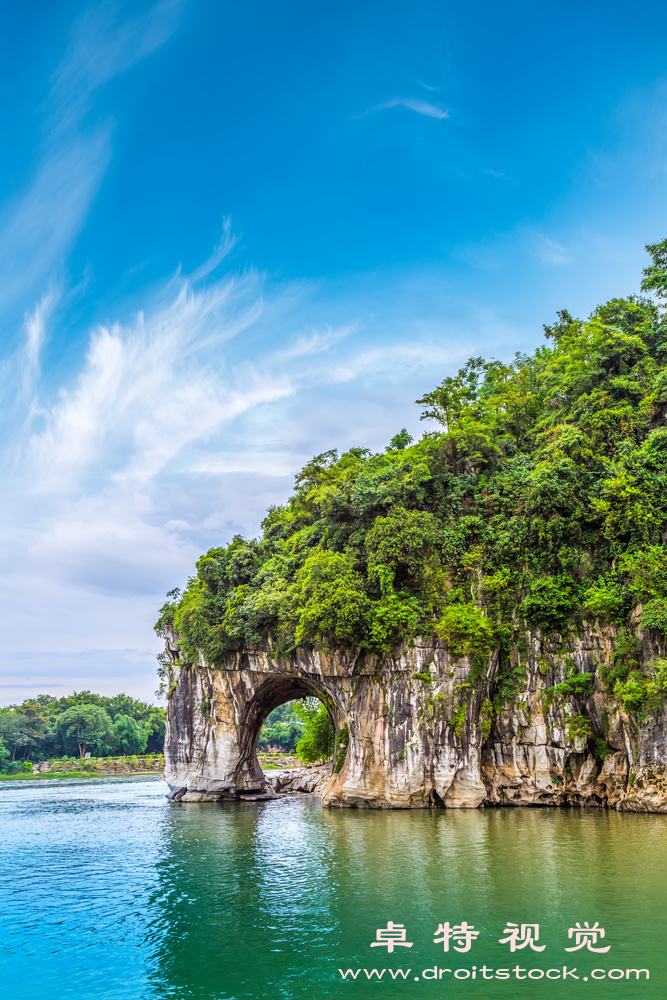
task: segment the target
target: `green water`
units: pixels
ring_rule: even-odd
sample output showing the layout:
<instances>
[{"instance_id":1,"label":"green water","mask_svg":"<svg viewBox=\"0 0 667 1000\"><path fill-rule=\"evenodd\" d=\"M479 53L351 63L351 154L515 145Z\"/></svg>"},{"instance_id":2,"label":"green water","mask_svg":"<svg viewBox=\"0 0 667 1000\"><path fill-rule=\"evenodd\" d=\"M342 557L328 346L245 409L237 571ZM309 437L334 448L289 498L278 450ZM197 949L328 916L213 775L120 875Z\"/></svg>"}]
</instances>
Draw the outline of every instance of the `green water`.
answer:
<instances>
[{"instance_id":1,"label":"green water","mask_svg":"<svg viewBox=\"0 0 667 1000\"><path fill-rule=\"evenodd\" d=\"M558 810L398 812L328 811L315 798L290 797L271 803L169 805L160 779L140 778L5 784L0 790L0 989L3 1000L135 998L285 998L438 997L534 998L637 997L667 997L667 817ZM575 922L598 922L606 931L607 954L563 951L574 943L566 935ZM479 934L468 953L446 952L432 941L439 923L472 924ZM541 953L499 944L507 921L539 925ZM576 969L579 979L482 979L480 970L518 967L525 970ZM369 947L387 921L404 924L411 948ZM407 980L367 980L363 969L410 969ZM592 969L622 970L623 980L590 979ZM626 968L648 968L651 980L624 979ZM453 979L453 970L476 966L476 979ZM423 970L451 968L440 980L423 979ZM357 979L342 981L338 969L362 969Z\"/></svg>"}]
</instances>

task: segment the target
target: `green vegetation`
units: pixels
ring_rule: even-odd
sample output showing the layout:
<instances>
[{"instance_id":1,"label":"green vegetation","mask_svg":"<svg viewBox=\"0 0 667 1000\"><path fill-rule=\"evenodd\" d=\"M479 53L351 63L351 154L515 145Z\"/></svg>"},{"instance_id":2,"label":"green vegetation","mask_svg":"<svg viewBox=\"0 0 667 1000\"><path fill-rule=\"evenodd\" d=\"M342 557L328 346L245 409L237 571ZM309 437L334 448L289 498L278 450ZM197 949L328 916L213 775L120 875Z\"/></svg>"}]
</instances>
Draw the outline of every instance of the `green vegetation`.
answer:
<instances>
[{"instance_id":1,"label":"green vegetation","mask_svg":"<svg viewBox=\"0 0 667 1000\"><path fill-rule=\"evenodd\" d=\"M151 753L140 757L132 756L94 757L89 758L63 757L49 760L52 769L42 772L33 772L33 764L29 761L14 761L9 770L0 771L0 780L50 779L54 778L95 777L123 774L133 771L141 773L160 773L164 767L164 754Z\"/></svg>"},{"instance_id":2,"label":"green vegetation","mask_svg":"<svg viewBox=\"0 0 667 1000\"><path fill-rule=\"evenodd\" d=\"M562 309L553 325L545 327L547 344L508 363L475 357L419 400L425 417L440 424L415 443L404 430L379 454L360 448L317 455L300 471L287 504L269 509L259 539L236 538L202 556L183 594L174 591L161 611L156 631L176 630L186 662L199 648L210 664L220 663L228 651L259 643L286 654L300 645L323 649L354 646L378 656L419 635L441 638L455 657L469 656L478 670L492 649L501 651L496 684L498 698L513 698L521 682L522 668L510 665L509 651L523 648L526 631L539 630L557 643L592 619L618 627L621 646L635 643L638 604L642 606L640 625L660 645L667 636L667 324L665 309L646 297L613 298L582 321ZM667 695L664 662L644 663L627 650L601 671L609 690L632 711L652 711ZM647 248L651 257L642 287L667 300L667 240ZM553 688L553 696L587 696L591 678L581 675ZM459 709L457 733L464 731L465 714Z\"/></svg>"},{"instance_id":3,"label":"green vegetation","mask_svg":"<svg viewBox=\"0 0 667 1000\"><path fill-rule=\"evenodd\" d=\"M585 699L591 695L593 690L593 680L592 675L585 673L571 675L563 682L547 689L547 698L550 700L556 700L568 697L573 697L576 699Z\"/></svg>"},{"instance_id":4,"label":"green vegetation","mask_svg":"<svg viewBox=\"0 0 667 1000\"><path fill-rule=\"evenodd\" d=\"M339 771L344 762L349 733L345 725L334 738L334 730L327 708L317 697L307 697L284 704L273 710L264 722L257 740L257 750L261 752L270 749L276 749L285 753L294 754L305 764L317 763L331 759L334 753L334 739L336 746L336 767Z\"/></svg>"},{"instance_id":5,"label":"green vegetation","mask_svg":"<svg viewBox=\"0 0 667 1000\"><path fill-rule=\"evenodd\" d=\"M124 694L108 697L86 691L59 698L48 695L39 695L18 705L0 709L0 772L19 773L23 762L50 758L59 755L74 755L83 758L87 752L95 755L161 753L164 747L165 713L163 709L132 698Z\"/></svg>"},{"instance_id":6,"label":"green vegetation","mask_svg":"<svg viewBox=\"0 0 667 1000\"><path fill-rule=\"evenodd\" d=\"M298 715L293 702L284 704L273 710L263 724L257 742L257 749L261 751L269 749L277 749L285 753L294 753L298 741L303 734L303 722Z\"/></svg>"},{"instance_id":7,"label":"green vegetation","mask_svg":"<svg viewBox=\"0 0 667 1000\"><path fill-rule=\"evenodd\" d=\"M29 780L44 780L56 778L62 778L66 779L71 778L86 778L98 776L89 771L73 770L65 772L59 772L55 774L50 773L36 774L22 770L23 771L0 772L0 781Z\"/></svg>"},{"instance_id":8,"label":"green vegetation","mask_svg":"<svg viewBox=\"0 0 667 1000\"><path fill-rule=\"evenodd\" d=\"M334 753L334 732L330 717L325 705L316 698L306 698L291 704L303 723L302 733L296 745L296 754L306 764L324 761L331 759Z\"/></svg>"}]
</instances>

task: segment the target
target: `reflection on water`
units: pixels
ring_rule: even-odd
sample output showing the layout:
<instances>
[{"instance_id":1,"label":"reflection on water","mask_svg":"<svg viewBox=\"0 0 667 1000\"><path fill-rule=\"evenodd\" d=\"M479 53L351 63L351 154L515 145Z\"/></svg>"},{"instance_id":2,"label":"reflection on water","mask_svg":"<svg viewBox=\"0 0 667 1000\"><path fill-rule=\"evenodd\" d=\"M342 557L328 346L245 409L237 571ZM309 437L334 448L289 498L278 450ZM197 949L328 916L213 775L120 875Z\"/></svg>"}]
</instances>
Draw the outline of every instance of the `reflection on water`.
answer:
<instances>
[{"instance_id":1,"label":"reflection on water","mask_svg":"<svg viewBox=\"0 0 667 1000\"><path fill-rule=\"evenodd\" d=\"M164 785L154 778L123 778L92 781L7 784L0 789L0 916L2 931L0 959L7 1000L53 996L64 999L236 998L399 997L578 998L587 992L598 997L664 997L667 970L663 921L667 908L667 817L560 810L514 810L407 812L323 811L315 798L289 798L267 803L169 805L164 799ZM526 968L578 967L580 976L595 968L650 968L650 982L502 981L413 981L425 967L514 967ZM567 953L567 929L577 921L597 921L605 928L609 954ZM469 954L448 953L432 942L438 923L465 921L481 932ZM544 953L521 950L514 955L498 943L507 922L539 924ZM409 981L341 981L337 969L412 968ZM376 930L391 921L404 923L412 949L370 949Z\"/></svg>"}]
</instances>

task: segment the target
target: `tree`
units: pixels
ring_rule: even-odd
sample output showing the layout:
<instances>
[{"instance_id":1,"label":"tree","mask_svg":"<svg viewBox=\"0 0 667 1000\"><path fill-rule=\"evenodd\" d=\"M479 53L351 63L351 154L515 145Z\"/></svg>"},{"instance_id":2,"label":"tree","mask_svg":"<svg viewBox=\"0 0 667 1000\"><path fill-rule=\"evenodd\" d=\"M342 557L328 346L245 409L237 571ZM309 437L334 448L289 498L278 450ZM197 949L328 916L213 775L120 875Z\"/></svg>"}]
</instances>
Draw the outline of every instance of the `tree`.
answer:
<instances>
[{"instance_id":1,"label":"tree","mask_svg":"<svg viewBox=\"0 0 667 1000\"><path fill-rule=\"evenodd\" d=\"M362 640L368 624L370 606L361 578L344 554L318 550L307 557L304 567L299 571L293 591L296 642L350 646L357 644Z\"/></svg>"},{"instance_id":2,"label":"tree","mask_svg":"<svg viewBox=\"0 0 667 1000\"><path fill-rule=\"evenodd\" d=\"M644 277L641 284L641 291L654 291L659 298L667 299L667 238L659 242L645 247L652 259L652 264L642 270Z\"/></svg>"},{"instance_id":3,"label":"tree","mask_svg":"<svg viewBox=\"0 0 667 1000\"><path fill-rule=\"evenodd\" d=\"M413 437L408 432L406 428L402 428L400 432L393 436L386 450L403 450L413 442Z\"/></svg>"},{"instance_id":4,"label":"tree","mask_svg":"<svg viewBox=\"0 0 667 1000\"><path fill-rule=\"evenodd\" d=\"M0 771L4 770L11 757L11 753L5 744L3 738L0 738Z\"/></svg>"},{"instance_id":5,"label":"tree","mask_svg":"<svg viewBox=\"0 0 667 1000\"><path fill-rule=\"evenodd\" d=\"M265 725L272 725L277 722L290 722L297 721L299 717L295 709L296 702L286 702L272 710L265 720Z\"/></svg>"},{"instance_id":6,"label":"tree","mask_svg":"<svg viewBox=\"0 0 667 1000\"><path fill-rule=\"evenodd\" d=\"M147 742L145 751L151 753L162 753L164 750L164 745L166 729L165 710L157 707L151 711L145 724L147 735Z\"/></svg>"},{"instance_id":7,"label":"tree","mask_svg":"<svg viewBox=\"0 0 667 1000\"><path fill-rule=\"evenodd\" d=\"M334 747L334 732L329 714L325 706L316 698L307 698L295 704L295 710L304 724L303 734L296 745L296 753L304 763L313 763L329 759L333 755Z\"/></svg>"},{"instance_id":8,"label":"tree","mask_svg":"<svg viewBox=\"0 0 667 1000\"><path fill-rule=\"evenodd\" d=\"M110 717L106 710L100 706L83 704L70 707L56 719L56 736L63 750L67 753L77 752L83 758L87 752L97 755L103 755L109 752L114 743L115 735L114 727Z\"/></svg>"},{"instance_id":9,"label":"tree","mask_svg":"<svg viewBox=\"0 0 667 1000\"><path fill-rule=\"evenodd\" d=\"M22 758L26 759L51 736L49 723L42 714L41 707L34 702L30 701L25 703L26 709L11 707L0 711L0 735L11 754L12 759Z\"/></svg>"},{"instance_id":10,"label":"tree","mask_svg":"<svg viewBox=\"0 0 667 1000\"><path fill-rule=\"evenodd\" d=\"M277 747L288 754L294 751L298 741L304 732L303 725L292 722L288 723L276 722L271 725L264 725L261 730L257 742L258 749L265 749L269 747Z\"/></svg>"},{"instance_id":11,"label":"tree","mask_svg":"<svg viewBox=\"0 0 667 1000\"><path fill-rule=\"evenodd\" d=\"M116 717L113 724L114 743L113 752L123 755L141 754L145 752L148 738L147 724L142 725L130 716L121 714Z\"/></svg>"}]
</instances>

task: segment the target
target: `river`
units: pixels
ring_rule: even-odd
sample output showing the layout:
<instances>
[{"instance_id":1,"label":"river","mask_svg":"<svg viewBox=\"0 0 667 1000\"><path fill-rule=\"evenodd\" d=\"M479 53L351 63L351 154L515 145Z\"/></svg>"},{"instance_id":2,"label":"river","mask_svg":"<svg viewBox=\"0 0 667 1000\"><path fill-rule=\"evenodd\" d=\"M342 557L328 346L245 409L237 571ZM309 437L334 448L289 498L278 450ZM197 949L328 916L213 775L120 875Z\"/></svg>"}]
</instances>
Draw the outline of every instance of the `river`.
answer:
<instances>
[{"instance_id":1,"label":"river","mask_svg":"<svg viewBox=\"0 0 667 1000\"><path fill-rule=\"evenodd\" d=\"M0 989L3 1000L125 1000L181 998L208 1000L317 1000L321 998L506 998L664 998L667 994L667 816L550 809L410 812L323 811L317 798L292 796L268 803L173 805L164 800L166 786L156 777L4 782L0 787ZM439 924L460 927L464 920L476 933L467 952L454 951L457 940L433 944ZM369 946L390 922L405 925L405 943L392 945ZM513 954L510 942L501 945L507 922L539 926L537 939L525 930ZM584 947L566 953L579 940L567 930L597 922L606 935L579 939ZM650 980L626 978L626 969L649 969ZM373 968L384 971L381 981L365 977ZM495 978L501 969L509 969L509 979ZM360 972L343 980L338 970ZM609 947L609 952L590 952L590 946Z\"/></svg>"}]
</instances>

